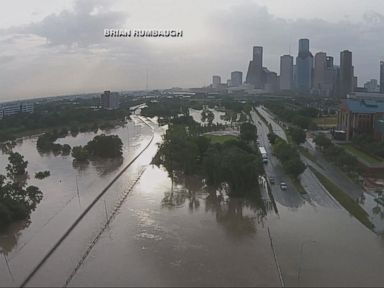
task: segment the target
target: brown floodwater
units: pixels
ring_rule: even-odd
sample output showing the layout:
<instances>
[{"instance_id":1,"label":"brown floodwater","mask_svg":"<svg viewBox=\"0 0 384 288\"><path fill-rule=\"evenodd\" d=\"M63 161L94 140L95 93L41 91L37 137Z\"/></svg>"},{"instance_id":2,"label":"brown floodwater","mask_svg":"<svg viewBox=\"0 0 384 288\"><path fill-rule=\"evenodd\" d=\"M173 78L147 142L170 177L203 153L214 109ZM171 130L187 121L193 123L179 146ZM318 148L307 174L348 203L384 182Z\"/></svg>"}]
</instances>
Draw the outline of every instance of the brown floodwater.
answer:
<instances>
[{"instance_id":1,"label":"brown floodwater","mask_svg":"<svg viewBox=\"0 0 384 288\"><path fill-rule=\"evenodd\" d=\"M165 129L156 128L154 124L154 140L149 147L122 175L58 248L29 282L29 286L251 286L321 286L384 286L384 239L366 228L343 209L332 207L327 208L303 201L302 205L293 209L277 203L277 213L270 202L260 203L227 197L224 189L216 191L207 188L198 177L178 177L173 183L164 169L150 164ZM93 164L83 171L78 181L80 193L84 193L84 197L77 198L73 179L78 171L70 166L60 171L66 171L72 178L67 208L63 208L65 201L59 201L61 191L45 197L31 218L31 223L25 227L18 227L14 233L2 238L1 247L9 262L10 274L5 261L0 260L0 284L4 286L20 284L25 277L93 197L102 190L124 164L106 174L100 174L96 168L99 164ZM130 139L129 143L143 147L148 143L152 131L142 126L136 142ZM52 168L65 161L60 158L52 158ZM48 219L43 213L51 214L51 221L44 225ZM52 180L52 176L38 183ZM22 145L33 145L25 141Z\"/></svg>"},{"instance_id":2,"label":"brown floodwater","mask_svg":"<svg viewBox=\"0 0 384 288\"><path fill-rule=\"evenodd\" d=\"M134 115L133 120L128 122L125 126L105 131L99 131L97 134L118 134L124 143L122 159L103 161L92 161L88 165L74 166L71 156L56 156L51 153L41 154L36 149L36 137L26 138L18 143L14 150L22 154L29 163L27 168L29 175L28 184L38 186L44 194L43 199L31 216L30 220L17 223L11 226L7 233L0 234L0 286L18 285L31 269L43 256L64 231L96 196L131 159L150 141L153 131ZM83 145L93 138L96 134L90 131L89 133L80 133L76 137L68 136L57 141L62 144L66 143L72 146ZM0 154L0 173L5 175L5 167L8 163L6 154ZM49 170L52 175L42 180L34 179L35 172ZM7 261L10 269L6 266Z\"/></svg>"}]
</instances>

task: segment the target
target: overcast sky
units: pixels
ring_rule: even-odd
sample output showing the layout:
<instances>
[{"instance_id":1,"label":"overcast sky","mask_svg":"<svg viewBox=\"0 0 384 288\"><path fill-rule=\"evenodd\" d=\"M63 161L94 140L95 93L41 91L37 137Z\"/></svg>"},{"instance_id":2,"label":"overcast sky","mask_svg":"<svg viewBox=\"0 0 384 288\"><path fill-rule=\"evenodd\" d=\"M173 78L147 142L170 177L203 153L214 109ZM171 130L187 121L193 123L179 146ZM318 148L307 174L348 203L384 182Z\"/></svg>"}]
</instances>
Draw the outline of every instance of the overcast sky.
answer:
<instances>
[{"instance_id":1,"label":"overcast sky","mask_svg":"<svg viewBox=\"0 0 384 288\"><path fill-rule=\"evenodd\" d=\"M225 82L231 71L239 70L245 73L255 45L264 47L264 66L279 73L279 57L291 51L291 55L297 56L298 38L309 38L311 53L323 51L335 58L335 64L339 64L339 52L347 48L353 52L353 61L360 85L372 78L378 78L380 60L384 60L384 0L224 0L32 0L14 0L2 5L0 12L0 101L108 90L127 90L146 89L146 71L148 71L149 89L177 87L199 87L210 84L212 74L220 75ZM149 29L183 29L184 38L150 39L129 38L113 39L104 37L104 28Z\"/></svg>"}]
</instances>

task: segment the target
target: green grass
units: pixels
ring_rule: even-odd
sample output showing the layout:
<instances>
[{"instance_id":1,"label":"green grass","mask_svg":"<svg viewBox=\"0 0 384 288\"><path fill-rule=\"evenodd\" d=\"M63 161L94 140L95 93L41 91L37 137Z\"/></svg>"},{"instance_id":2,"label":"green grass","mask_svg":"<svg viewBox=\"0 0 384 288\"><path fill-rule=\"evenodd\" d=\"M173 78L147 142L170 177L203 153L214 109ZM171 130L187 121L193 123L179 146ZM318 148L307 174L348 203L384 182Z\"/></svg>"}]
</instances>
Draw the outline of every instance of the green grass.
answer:
<instances>
[{"instance_id":1,"label":"green grass","mask_svg":"<svg viewBox=\"0 0 384 288\"><path fill-rule=\"evenodd\" d=\"M210 139L212 143L216 143L223 144L224 142L237 139L237 136L229 135L216 135L206 134L204 136Z\"/></svg>"},{"instance_id":2,"label":"green grass","mask_svg":"<svg viewBox=\"0 0 384 288\"><path fill-rule=\"evenodd\" d=\"M364 152L350 144L345 144L340 146L347 150L345 151L360 159L370 164L378 164L383 162L383 160L379 160L379 159Z\"/></svg>"},{"instance_id":3,"label":"green grass","mask_svg":"<svg viewBox=\"0 0 384 288\"><path fill-rule=\"evenodd\" d=\"M372 222L370 221L368 213L357 203L346 194L336 185L326 177L315 169L310 166L309 167L321 183L334 198L352 215L364 225L371 230L373 230L374 226Z\"/></svg>"}]
</instances>

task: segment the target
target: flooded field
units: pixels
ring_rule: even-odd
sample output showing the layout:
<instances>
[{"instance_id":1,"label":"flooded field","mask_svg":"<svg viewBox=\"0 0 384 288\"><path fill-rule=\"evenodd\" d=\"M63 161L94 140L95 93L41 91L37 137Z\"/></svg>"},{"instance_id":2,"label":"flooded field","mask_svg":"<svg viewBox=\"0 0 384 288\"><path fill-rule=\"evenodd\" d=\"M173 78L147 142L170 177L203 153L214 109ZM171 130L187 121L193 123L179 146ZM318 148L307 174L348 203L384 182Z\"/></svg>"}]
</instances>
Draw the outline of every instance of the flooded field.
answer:
<instances>
[{"instance_id":1,"label":"flooded field","mask_svg":"<svg viewBox=\"0 0 384 288\"><path fill-rule=\"evenodd\" d=\"M149 143L148 149L133 163L111 187L29 281L27 286L254 286L382 286L384 282L384 239L366 228L343 209L318 206L303 199L300 205L294 207L277 204L277 213L270 203L256 203L242 199L229 199L225 194L209 190L198 177L177 179L173 184L165 169L149 164L156 152L164 130L149 122L154 130L154 138L151 143L152 130L137 119L126 127L110 131L124 139L124 163L92 163L84 169L73 168L71 158L39 155L35 147L35 139L26 140L16 148L30 163L29 170L31 175L40 170L51 169L51 176L43 180L30 179L31 184L38 185L44 193L44 199L32 215L30 224L14 228L14 232L2 236L0 244L3 258L0 262L0 286L15 286L20 284L54 243L87 205L134 156ZM73 145L84 144L95 135L86 133L74 138L68 137L59 141ZM76 174L78 178L79 196L76 187Z\"/></svg>"},{"instance_id":2,"label":"flooded field","mask_svg":"<svg viewBox=\"0 0 384 288\"><path fill-rule=\"evenodd\" d=\"M230 124L230 121L226 121L221 118L226 114L224 112L218 111L214 109L209 109L214 115L214 120L211 122L214 124ZM199 123L206 123L202 121L201 114L202 110L198 110L190 108L189 107L189 112L190 116L192 116L194 120L195 121Z\"/></svg>"},{"instance_id":3,"label":"flooded field","mask_svg":"<svg viewBox=\"0 0 384 288\"><path fill-rule=\"evenodd\" d=\"M28 162L29 184L38 186L43 193L43 199L31 216L30 221L17 223L11 227L8 232L0 235L0 251L1 255L0 266L0 285L7 286L18 283L33 266L63 233L63 232L76 218L94 198L129 161L149 142L152 136L152 130L136 117L127 123L125 127L121 127L107 131L99 131L98 134L118 134L124 143L122 159L103 161L93 161L87 165L73 166L72 156L55 156L51 154L40 154L36 148L37 137L25 139L13 149L22 154ZM57 141L62 144L66 143L72 146L84 145L97 134L91 133L80 133L76 137L68 136ZM42 180L38 180L34 178L35 171L50 170L51 176ZM8 162L6 154L0 154L0 173L5 175L5 167ZM6 262L9 262L10 272L6 266Z\"/></svg>"}]
</instances>

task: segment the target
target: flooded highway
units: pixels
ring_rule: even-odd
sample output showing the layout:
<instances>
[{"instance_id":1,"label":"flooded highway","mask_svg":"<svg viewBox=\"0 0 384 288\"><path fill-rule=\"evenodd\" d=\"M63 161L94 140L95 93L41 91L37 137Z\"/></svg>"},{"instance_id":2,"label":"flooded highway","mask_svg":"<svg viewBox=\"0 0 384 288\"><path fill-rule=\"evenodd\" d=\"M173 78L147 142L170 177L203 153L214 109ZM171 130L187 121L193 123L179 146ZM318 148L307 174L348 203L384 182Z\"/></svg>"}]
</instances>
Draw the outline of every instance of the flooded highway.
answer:
<instances>
[{"instance_id":1,"label":"flooded highway","mask_svg":"<svg viewBox=\"0 0 384 288\"><path fill-rule=\"evenodd\" d=\"M293 197L285 197L280 189L282 202L276 201L277 212L267 203L256 203L242 199L230 199L221 191L209 190L199 177L177 177L173 183L165 169L150 164L165 130L146 119L153 130L137 119L125 127L111 132L121 135L131 133L124 141L125 152L123 163L105 172L102 163L93 163L83 170L72 167L71 159L59 157L36 155L35 139L26 140L14 150L21 152L30 163L29 174L50 167L52 176L40 181L31 178L30 182L41 187L45 197L32 215L30 223L7 235L2 235L0 245L3 258L9 262L9 270L5 260L0 259L0 286L18 286L49 249L90 202L139 151L148 144L153 134L154 138L147 149L118 179L41 267L26 285L33 286L224 286L382 286L384 282L384 238L368 229L337 205L330 206L309 202L296 192ZM84 144L95 135L91 134L83 139L61 139L62 143L75 143ZM76 174L78 178L80 197L76 194ZM83 133L77 136L86 137Z\"/></svg>"}]
</instances>

